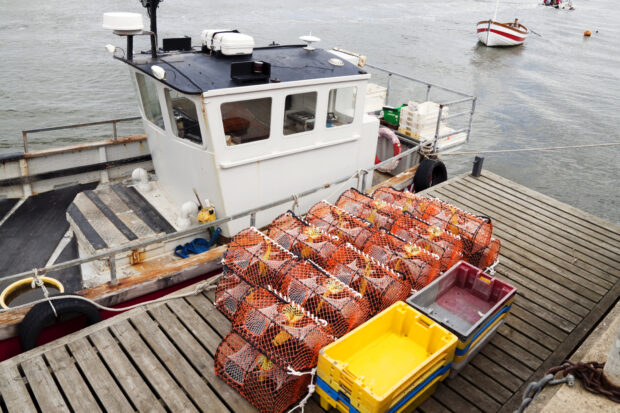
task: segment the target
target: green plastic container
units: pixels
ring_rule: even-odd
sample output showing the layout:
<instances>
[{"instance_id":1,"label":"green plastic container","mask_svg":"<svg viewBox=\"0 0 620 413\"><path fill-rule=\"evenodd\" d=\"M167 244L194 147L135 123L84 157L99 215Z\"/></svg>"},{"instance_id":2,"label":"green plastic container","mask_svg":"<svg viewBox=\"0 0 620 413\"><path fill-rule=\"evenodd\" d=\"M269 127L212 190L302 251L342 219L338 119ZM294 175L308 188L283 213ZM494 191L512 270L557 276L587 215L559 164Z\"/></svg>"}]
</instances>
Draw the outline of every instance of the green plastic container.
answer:
<instances>
[{"instance_id":1,"label":"green plastic container","mask_svg":"<svg viewBox=\"0 0 620 413\"><path fill-rule=\"evenodd\" d=\"M382 110L383 112L383 120L388 123L395 126L399 126L400 117L400 113L402 108L407 106L407 104L404 104L399 107L393 108L395 107L390 107L384 106Z\"/></svg>"}]
</instances>

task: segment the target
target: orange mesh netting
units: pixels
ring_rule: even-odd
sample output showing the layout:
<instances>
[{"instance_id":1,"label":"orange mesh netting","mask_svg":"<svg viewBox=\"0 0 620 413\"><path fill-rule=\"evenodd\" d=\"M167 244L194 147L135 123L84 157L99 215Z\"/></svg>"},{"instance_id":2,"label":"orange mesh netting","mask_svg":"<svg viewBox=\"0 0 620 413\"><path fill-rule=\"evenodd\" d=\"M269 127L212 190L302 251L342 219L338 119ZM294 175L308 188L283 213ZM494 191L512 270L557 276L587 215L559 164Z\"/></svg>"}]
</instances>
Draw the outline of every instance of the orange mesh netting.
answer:
<instances>
[{"instance_id":1,"label":"orange mesh netting","mask_svg":"<svg viewBox=\"0 0 620 413\"><path fill-rule=\"evenodd\" d=\"M319 228L329 234L337 237L344 242L348 242L358 248L361 248L373 231L370 223L357 218L349 214L343 210L325 201L321 201L313 206L308 212L305 219L308 223Z\"/></svg>"},{"instance_id":2,"label":"orange mesh netting","mask_svg":"<svg viewBox=\"0 0 620 413\"><path fill-rule=\"evenodd\" d=\"M379 262L387 265L394 270L401 272L406 276L413 289L418 290L422 288L435 279L439 273L440 262L439 257L429 252L415 244L407 243L382 229L374 233L367 241L364 251Z\"/></svg>"},{"instance_id":3,"label":"orange mesh netting","mask_svg":"<svg viewBox=\"0 0 620 413\"><path fill-rule=\"evenodd\" d=\"M305 259L310 259L323 266L327 263L328 258L342 243L339 239L326 233L315 227L306 223L289 211L275 219L269 227L269 237L277 242L282 246L292 251Z\"/></svg>"},{"instance_id":4,"label":"orange mesh netting","mask_svg":"<svg viewBox=\"0 0 620 413\"><path fill-rule=\"evenodd\" d=\"M411 292L411 285L402 274L396 273L386 266L378 262L373 258L349 244L338 248L330 258L326 267L326 271L367 298L370 304L373 314L380 312L395 302L405 300Z\"/></svg>"},{"instance_id":5,"label":"orange mesh netting","mask_svg":"<svg viewBox=\"0 0 620 413\"><path fill-rule=\"evenodd\" d=\"M383 227L389 230L394 222L402 213L401 209L380 199L374 199L352 188L341 194L334 205L355 216L366 220L377 227Z\"/></svg>"},{"instance_id":6,"label":"orange mesh netting","mask_svg":"<svg viewBox=\"0 0 620 413\"><path fill-rule=\"evenodd\" d=\"M467 261L471 264L476 266L481 269L484 269L490 266L496 262L499 256L501 245L500 241L495 238L491 238L489 245L483 250L471 255Z\"/></svg>"},{"instance_id":7,"label":"orange mesh netting","mask_svg":"<svg viewBox=\"0 0 620 413\"><path fill-rule=\"evenodd\" d=\"M214 366L216 374L235 389L261 412L282 413L291 405L299 400L307 390L311 379L310 375L297 376L288 374L286 370L279 366L236 333L231 332L222 342L216 350Z\"/></svg>"},{"instance_id":8,"label":"orange mesh netting","mask_svg":"<svg viewBox=\"0 0 620 413\"><path fill-rule=\"evenodd\" d=\"M253 287L235 274L230 272L225 272L219 282L218 282L215 294L215 303L218 310L230 320L232 320L239 308L241 303L245 297L253 288Z\"/></svg>"},{"instance_id":9,"label":"orange mesh netting","mask_svg":"<svg viewBox=\"0 0 620 413\"><path fill-rule=\"evenodd\" d=\"M252 285L278 285L285 268L292 263L296 258L292 253L282 247L277 243L266 236L255 228L251 227L240 232L232 239L224 256L223 263L224 271L234 273Z\"/></svg>"},{"instance_id":10,"label":"orange mesh netting","mask_svg":"<svg viewBox=\"0 0 620 413\"><path fill-rule=\"evenodd\" d=\"M492 224L490 219L486 217L478 217L437 199L430 199L407 192L401 192L392 188L383 187L378 189L373 193L373 197L393 204L401 208L405 211L410 211L415 217L438 227L455 235L461 236L463 243L464 252L466 256L482 250L488 246L492 232Z\"/></svg>"},{"instance_id":11,"label":"orange mesh netting","mask_svg":"<svg viewBox=\"0 0 620 413\"><path fill-rule=\"evenodd\" d=\"M370 315L370 307L367 299L357 292L310 261L303 261L289 268L283 279L282 283L278 290L292 301L299 304L308 311L328 323L327 327L333 336L340 337L367 320Z\"/></svg>"},{"instance_id":12,"label":"orange mesh netting","mask_svg":"<svg viewBox=\"0 0 620 413\"><path fill-rule=\"evenodd\" d=\"M232 323L232 329L282 367L290 367L295 370L300 371L314 367L317 363L319 349L330 343L334 339L324 327L326 322L315 317L298 304L285 301L284 296L276 296L277 293L258 287L245 297Z\"/></svg>"},{"instance_id":13,"label":"orange mesh netting","mask_svg":"<svg viewBox=\"0 0 620 413\"><path fill-rule=\"evenodd\" d=\"M410 212L404 212L393 224L390 232L407 242L415 244L428 251L438 255L441 261L440 267L440 271L444 271L452 266L462 258L462 243L460 238L448 233L439 227L430 225L416 218Z\"/></svg>"}]
</instances>

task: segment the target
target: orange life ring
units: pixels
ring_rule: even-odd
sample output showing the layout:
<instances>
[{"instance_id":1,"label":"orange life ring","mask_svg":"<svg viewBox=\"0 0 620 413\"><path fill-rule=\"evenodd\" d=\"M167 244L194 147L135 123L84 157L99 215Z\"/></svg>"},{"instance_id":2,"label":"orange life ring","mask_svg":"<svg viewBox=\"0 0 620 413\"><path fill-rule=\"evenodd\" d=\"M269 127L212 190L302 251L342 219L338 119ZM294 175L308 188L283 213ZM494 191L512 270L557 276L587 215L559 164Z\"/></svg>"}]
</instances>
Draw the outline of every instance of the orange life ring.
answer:
<instances>
[{"instance_id":1,"label":"orange life ring","mask_svg":"<svg viewBox=\"0 0 620 413\"><path fill-rule=\"evenodd\" d=\"M384 127L380 127L378 133L379 138L384 138L391 142L393 146L393 158L401 153L401 145L400 141L397 136L391 129ZM396 159L377 169L382 172L389 172L395 169L398 165L400 158ZM375 159L375 165L382 162L376 154Z\"/></svg>"}]
</instances>

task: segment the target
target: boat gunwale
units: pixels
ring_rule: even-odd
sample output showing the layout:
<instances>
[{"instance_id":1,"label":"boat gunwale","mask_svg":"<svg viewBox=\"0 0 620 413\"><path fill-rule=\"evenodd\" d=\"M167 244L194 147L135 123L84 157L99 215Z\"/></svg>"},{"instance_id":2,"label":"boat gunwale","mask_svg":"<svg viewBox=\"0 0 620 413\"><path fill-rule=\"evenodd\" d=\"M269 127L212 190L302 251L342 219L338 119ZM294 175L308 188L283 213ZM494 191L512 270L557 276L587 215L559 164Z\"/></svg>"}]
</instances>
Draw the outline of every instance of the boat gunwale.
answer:
<instances>
[{"instance_id":1,"label":"boat gunwale","mask_svg":"<svg viewBox=\"0 0 620 413\"><path fill-rule=\"evenodd\" d=\"M525 31L519 29L515 27L510 25L515 23L502 23L495 21L491 19L492 20L480 21L476 24L478 26L482 24L488 24L490 21L492 25L497 25L502 27L519 33L525 35L529 34L529 29L523 25L519 23L517 23L519 27L521 27L525 29Z\"/></svg>"}]
</instances>

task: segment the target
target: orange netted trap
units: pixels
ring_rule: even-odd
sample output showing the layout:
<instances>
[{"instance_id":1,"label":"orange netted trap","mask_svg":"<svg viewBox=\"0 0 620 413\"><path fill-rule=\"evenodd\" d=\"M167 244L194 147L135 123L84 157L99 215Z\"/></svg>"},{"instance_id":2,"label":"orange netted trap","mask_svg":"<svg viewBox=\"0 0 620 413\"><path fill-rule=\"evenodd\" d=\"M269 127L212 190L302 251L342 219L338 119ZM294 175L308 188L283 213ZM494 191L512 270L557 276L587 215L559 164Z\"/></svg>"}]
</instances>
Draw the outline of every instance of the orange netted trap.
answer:
<instances>
[{"instance_id":1,"label":"orange netted trap","mask_svg":"<svg viewBox=\"0 0 620 413\"><path fill-rule=\"evenodd\" d=\"M387 229L391 228L392 224L402 213L401 209L380 199L374 199L362 193L355 189L351 188L341 194L334 205L355 216L366 220L377 227L383 227Z\"/></svg>"},{"instance_id":2,"label":"orange netted trap","mask_svg":"<svg viewBox=\"0 0 620 413\"><path fill-rule=\"evenodd\" d=\"M232 328L251 344L266 354L269 358L282 367L290 367L295 370L300 371L312 368L316 365L319 349L335 339L324 326L328 323L319 319L298 304L290 302L276 292L260 287L258 287L245 297L232 323Z\"/></svg>"},{"instance_id":3,"label":"orange netted trap","mask_svg":"<svg viewBox=\"0 0 620 413\"><path fill-rule=\"evenodd\" d=\"M215 294L215 304L217 309L230 320L233 319L241 304L245 297L254 287L246 282L234 273L228 272L223 274L222 278L218 282Z\"/></svg>"},{"instance_id":4,"label":"orange netted trap","mask_svg":"<svg viewBox=\"0 0 620 413\"><path fill-rule=\"evenodd\" d=\"M441 261L440 266L440 271L444 271L456 264L462 257L462 242L460 238L447 232L435 225L430 225L416 218L410 212L405 212L395 221L390 230L390 232L407 242L412 243L422 248L439 256Z\"/></svg>"},{"instance_id":5,"label":"orange netted trap","mask_svg":"<svg viewBox=\"0 0 620 413\"><path fill-rule=\"evenodd\" d=\"M289 268L277 290L319 318L327 321L327 329L336 337L340 337L370 318L370 308L368 300L360 294L310 261L302 261Z\"/></svg>"},{"instance_id":6,"label":"orange netted trap","mask_svg":"<svg viewBox=\"0 0 620 413\"><path fill-rule=\"evenodd\" d=\"M364 249L364 252L376 259L379 262L388 266L394 270L403 273L407 278L413 289L418 290L424 287L436 278L439 273L440 261L438 256L429 252L415 244L407 243L393 235L382 229L374 233L368 240Z\"/></svg>"},{"instance_id":7,"label":"orange netted trap","mask_svg":"<svg viewBox=\"0 0 620 413\"><path fill-rule=\"evenodd\" d=\"M328 234L335 236L344 242L348 242L358 248L362 247L372 232L372 224L366 221L362 220L331 204L325 201L321 201L313 206L308 212L305 219L308 223L319 228Z\"/></svg>"},{"instance_id":8,"label":"orange netted trap","mask_svg":"<svg viewBox=\"0 0 620 413\"><path fill-rule=\"evenodd\" d=\"M253 285L278 285L282 275L287 265L298 258L289 251L283 248L277 243L253 227L241 231L232 239L224 256L223 261L224 272L231 272L236 274L247 282Z\"/></svg>"},{"instance_id":9,"label":"orange netted trap","mask_svg":"<svg viewBox=\"0 0 620 413\"><path fill-rule=\"evenodd\" d=\"M310 375L297 376L288 374L286 369L279 366L236 333L231 331L217 348L214 365L216 374L236 390L253 405L262 412L282 413L290 406L300 400L307 391L311 379Z\"/></svg>"},{"instance_id":10,"label":"orange netted trap","mask_svg":"<svg viewBox=\"0 0 620 413\"><path fill-rule=\"evenodd\" d=\"M481 269L484 269L494 264L498 259L501 247L501 242L495 238L491 238L489 245L483 250L471 255L467 260L471 264L476 266Z\"/></svg>"},{"instance_id":11,"label":"orange netted trap","mask_svg":"<svg viewBox=\"0 0 620 413\"><path fill-rule=\"evenodd\" d=\"M397 273L351 245L347 244L338 248L330 258L326 267L326 271L367 298L370 304L373 314L377 313L388 307L395 302L404 300L411 293L411 285L402 273Z\"/></svg>"},{"instance_id":12,"label":"orange netted trap","mask_svg":"<svg viewBox=\"0 0 620 413\"><path fill-rule=\"evenodd\" d=\"M283 247L292 251L302 258L312 260L323 266L327 263L328 257L343 243L339 239L322 231L318 228L305 222L289 211L275 219L271 224L269 228L269 237L277 242Z\"/></svg>"},{"instance_id":13,"label":"orange netted trap","mask_svg":"<svg viewBox=\"0 0 620 413\"><path fill-rule=\"evenodd\" d=\"M401 208L405 211L409 211L416 217L432 225L437 226L451 234L461 236L463 243L465 257L482 250L488 246L492 233L492 224L490 218L486 217L475 216L456 207L439 200L427 198L407 192L401 192L392 188L383 187L376 190L373 194L373 198L382 200L393 204Z\"/></svg>"}]
</instances>

